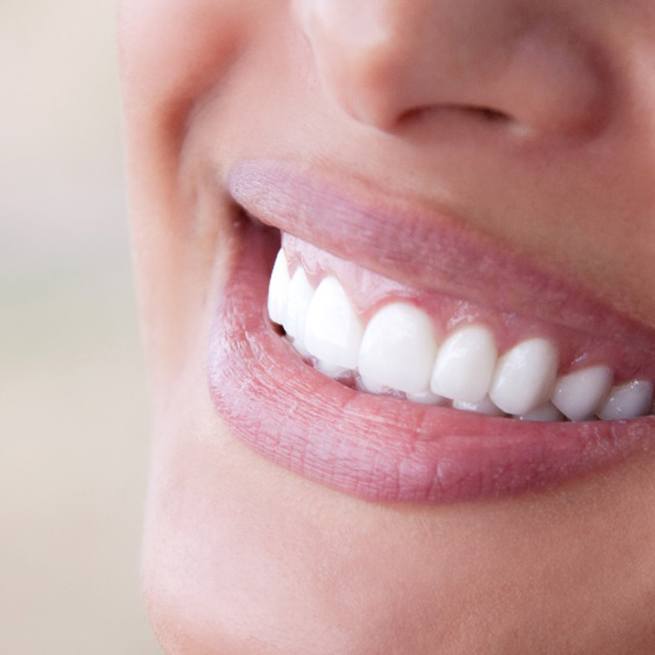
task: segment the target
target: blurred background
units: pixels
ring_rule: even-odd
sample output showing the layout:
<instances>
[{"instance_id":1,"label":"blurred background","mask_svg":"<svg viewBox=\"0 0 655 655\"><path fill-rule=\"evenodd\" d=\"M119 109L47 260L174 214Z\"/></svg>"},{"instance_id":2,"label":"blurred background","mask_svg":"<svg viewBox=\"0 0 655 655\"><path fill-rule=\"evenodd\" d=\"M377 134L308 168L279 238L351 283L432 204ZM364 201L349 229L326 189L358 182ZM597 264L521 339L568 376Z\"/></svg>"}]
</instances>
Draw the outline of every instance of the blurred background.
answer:
<instances>
[{"instance_id":1,"label":"blurred background","mask_svg":"<svg viewBox=\"0 0 655 655\"><path fill-rule=\"evenodd\" d=\"M146 655L159 652L147 626L139 593L138 558L148 450L147 404L130 275L114 36L116 3L108 0L57 0L0 0L0 77L2 81L0 141L0 589L0 654L17 655L47 654Z\"/></svg>"}]
</instances>

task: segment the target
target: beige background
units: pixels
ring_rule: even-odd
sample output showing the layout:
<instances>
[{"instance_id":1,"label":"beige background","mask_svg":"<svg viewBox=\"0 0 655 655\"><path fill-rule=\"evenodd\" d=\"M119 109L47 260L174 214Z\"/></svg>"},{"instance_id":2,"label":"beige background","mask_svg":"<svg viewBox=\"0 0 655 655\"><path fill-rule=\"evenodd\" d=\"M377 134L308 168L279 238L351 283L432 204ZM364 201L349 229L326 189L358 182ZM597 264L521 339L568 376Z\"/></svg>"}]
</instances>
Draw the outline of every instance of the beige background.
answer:
<instances>
[{"instance_id":1,"label":"beige background","mask_svg":"<svg viewBox=\"0 0 655 655\"><path fill-rule=\"evenodd\" d=\"M115 3L107 0L0 0L0 374L0 653L15 655L47 654L144 655L158 652L147 626L139 596L138 561L148 439L145 385L136 331L128 254L114 39Z\"/></svg>"}]
</instances>

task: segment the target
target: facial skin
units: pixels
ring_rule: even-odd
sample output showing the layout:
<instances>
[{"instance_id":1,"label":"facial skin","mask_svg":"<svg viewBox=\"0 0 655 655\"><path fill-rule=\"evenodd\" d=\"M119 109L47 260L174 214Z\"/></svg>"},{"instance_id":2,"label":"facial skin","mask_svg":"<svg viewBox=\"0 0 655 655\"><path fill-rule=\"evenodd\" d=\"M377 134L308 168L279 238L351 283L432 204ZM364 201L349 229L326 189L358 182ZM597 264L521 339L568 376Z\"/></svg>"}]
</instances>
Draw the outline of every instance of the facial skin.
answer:
<instances>
[{"instance_id":1,"label":"facial skin","mask_svg":"<svg viewBox=\"0 0 655 655\"><path fill-rule=\"evenodd\" d=\"M223 181L232 164L248 158L276 158L353 174L407 200L427 204L447 199L470 226L593 290L600 300L655 328L655 37L655 7L650 0L611 1L455 0L125 0L120 25L135 263L154 404L154 445L144 551L144 580L152 622L166 652L186 654L384 655L646 654L655 652L655 453L646 453L603 472L545 491L506 499L435 506L368 503L310 482L265 461L232 436L211 403L206 376L208 334L232 256L235 217Z\"/></svg>"}]
</instances>

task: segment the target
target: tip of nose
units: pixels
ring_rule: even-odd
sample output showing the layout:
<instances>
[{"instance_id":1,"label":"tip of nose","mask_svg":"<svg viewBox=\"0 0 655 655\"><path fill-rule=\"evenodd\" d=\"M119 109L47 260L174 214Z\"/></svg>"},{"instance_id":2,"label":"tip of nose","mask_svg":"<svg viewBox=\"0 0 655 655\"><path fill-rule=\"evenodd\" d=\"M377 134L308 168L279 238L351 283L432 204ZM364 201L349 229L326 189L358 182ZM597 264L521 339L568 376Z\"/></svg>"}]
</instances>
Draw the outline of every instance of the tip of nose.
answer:
<instances>
[{"instance_id":1,"label":"tip of nose","mask_svg":"<svg viewBox=\"0 0 655 655\"><path fill-rule=\"evenodd\" d=\"M516 33L507 34L506 22L493 12L482 11L455 21L457 28L451 26L439 3L416 3L423 9L383 12L380 6L364 3L377 18L378 30L371 32L369 22L357 23L358 32L343 27L347 21L346 0L335 1L327 22L324 15L314 16L308 36L325 89L347 114L361 123L379 130L391 132L414 121L420 115L422 125L437 124L444 115L462 124L507 129L509 133L540 137L586 138L597 132L607 88L604 70L589 43L582 38L579 43L570 36L576 31L567 22L552 22L535 15Z\"/></svg>"}]
</instances>

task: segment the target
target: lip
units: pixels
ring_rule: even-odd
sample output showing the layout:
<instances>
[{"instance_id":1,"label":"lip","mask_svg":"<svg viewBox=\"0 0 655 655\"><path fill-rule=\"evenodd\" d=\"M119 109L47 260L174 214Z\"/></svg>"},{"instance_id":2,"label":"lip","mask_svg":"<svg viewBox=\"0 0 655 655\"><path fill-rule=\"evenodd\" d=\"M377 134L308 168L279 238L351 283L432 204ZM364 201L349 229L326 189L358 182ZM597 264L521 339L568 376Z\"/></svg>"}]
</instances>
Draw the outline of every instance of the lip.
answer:
<instances>
[{"instance_id":1,"label":"lip","mask_svg":"<svg viewBox=\"0 0 655 655\"><path fill-rule=\"evenodd\" d=\"M228 279L220 299L210 343L209 380L213 402L233 434L270 460L311 480L368 500L440 503L503 496L546 487L602 469L651 448L655 439L655 416L631 420L563 423L534 423L484 416L359 392L328 378L306 365L277 333L265 314L268 278L279 243L274 231L244 220ZM504 253L482 236L464 230L443 214L433 221L428 213L390 214L392 207L357 204L364 194L344 196L330 183L299 175L287 165L268 162L244 162L232 169L228 184L236 202L260 220L380 272L391 269L402 281L440 287L456 294L463 270L483 267L473 287L459 290L470 298L510 309L497 287L512 279L511 309L518 312L538 287L547 297L545 312L552 319L552 307L562 307L562 322L581 330L618 329L653 348L649 331L543 273ZM452 275L449 263L458 268Z\"/></svg>"},{"instance_id":2,"label":"lip","mask_svg":"<svg viewBox=\"0 0 655 655\"><path fill-rule=\"evenodd\" d=\"M241 161L229 172L228 185L232 196L241 207L264 223L309 242L318 247L384 275L393 274L393 278L410 286L447 293L504 311L513 312L595 335L608 336L627 343L647 354L655 354L655 329L632 319L596 298L592 291L537 266L455 216L449 210L417 205L415 201L392 198L382 190L352 176L345 178L325 172L309 175L302 173L290 163L265 160Z\"/></svg>"}]
</instances>

